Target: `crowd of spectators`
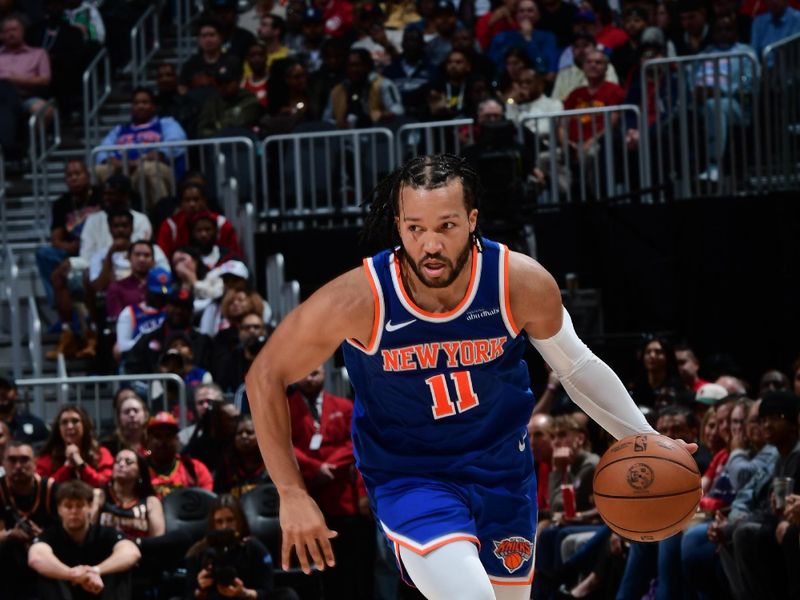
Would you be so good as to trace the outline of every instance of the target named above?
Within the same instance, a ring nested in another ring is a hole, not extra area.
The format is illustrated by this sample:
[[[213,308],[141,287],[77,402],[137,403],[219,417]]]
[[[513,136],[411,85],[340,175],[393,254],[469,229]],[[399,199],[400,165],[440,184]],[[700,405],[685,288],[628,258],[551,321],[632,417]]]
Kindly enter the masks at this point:
[[[115,426],[101,429],[79,405],[62,406],[51,425],[19,409],[15,384],[0,378],[0,448],[3,460],[0,566],[15,598],[125,596],[152,592],[165,569],[188,569],[176,597],[296,597],[272,565],[275,537],[250,535],[251,496],[271,482],[258,452],[242,379],[274,326],[270,306],[257,292],[234,227],[222,212],[206,174],[185,170],[185,149],[178,144],[143,154],[127,151],[98,154],[92,166],[75,159],[64,166],[67,191],[53,205],[50,243],[37,250],[37,263],[49,301],[57,311],[59,342],[46,356],[88,360],[93,370],[131,376],[114,398]],[[339,129],[471,116],[477,121],[476,142],[492,150],[520,152],[518,176],[545,185],[550,153],[580,157],[596,153],[607,121],[590,119],[559,124],[566,147],[525,149],[506,127],[549,112],[645,101],[666,111],[655,90],[641,91],[639,64],[651,57],[755,50],[800,30],[800,13],[785,0],[754,2],[510,0],[453,4],[448,0],[388,2],[258,2],[251,23],[240,19],[232,0],[212,0],[197,27],[197,52],[177,70],[171,62],[157,66],[156,89],[133,90],[130,122],[110,130],[103,143],[123,145],[235,134],[259,137],[323,123]],[[569,400],[551,373],[529,424],[539,483],[540,528],[534,597],[681,597],[800,597],[794,565],[800,553],[800,446],[798,440],[799,364],[790,375],[770,370],[756,388],[723,370],[707,382],[693,349],[648,337],[629,391],[660,432],[701,444],[696,457],[706,493],[695,523],[683,534],[656,545],[628,544],[603,525],[591,501],[592,472],[609,441]],[[318,583],[325,598],[397,598],[399,580],[373,521],[350,443],[351,401],[325,392],[322,366],[289,390],[294,446],[305,481],[338,536],[334,541],[338,568],[326,570]],[[91,2],[47,0],[41,13],[21,2],[0,0],[3,42],[0,52],[0,102],[33,111],[51,94],[74,98],[74,73],[56,66],[75,46],[75,58],[106,43],[118,67],[126,54],[112,42],[142,3],[106,1],[99,12]],[[746,123],[748,107],[737,104],[740,62],[725,66],[725,87],[711,94],[724,62],[697,73],[707,113]],[[168,496],[190,487],[217,494],[201,537],[169,530]],[[136,382],[136,374],[175,374],[190,392],[189,427],[179,429],[177,392],[170,384]],[[213,553],[230,556],[242,569],[223,578],[207,562]],[[729,122],[714,120],[707,133],[715,147],[724,147]],[[770,492],[777,477],[793,477],[794,489],[784,498]],[[575,489],[575,516],[565,516],[565,485]],[[0,135],[6,135],[13,120],[0,122]],[[545,122],[530,130],[541,138]],[[30,9],[30,22],[17,11]]]

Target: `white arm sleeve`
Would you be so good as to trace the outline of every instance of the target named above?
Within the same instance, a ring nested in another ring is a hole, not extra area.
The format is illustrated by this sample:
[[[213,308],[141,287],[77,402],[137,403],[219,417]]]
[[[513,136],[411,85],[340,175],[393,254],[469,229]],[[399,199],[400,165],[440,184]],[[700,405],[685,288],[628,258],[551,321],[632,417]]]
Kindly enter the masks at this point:
[[[635,404],[617,375],[578,338],[569,315],[563,308],[563,322],[560,331],[552,337],[545,340],[530,338],[531,342],[558,376],[562,385],[572,400],[607,431],[617,439],[640,433],[657,433],[648,423]]]
[[[138,340],[138,335],[135,339],[133,336],[133,311],[131,306],[127,306],[119,315],[116,324],[117,342],[120,352],[127,352],[133,347]]]

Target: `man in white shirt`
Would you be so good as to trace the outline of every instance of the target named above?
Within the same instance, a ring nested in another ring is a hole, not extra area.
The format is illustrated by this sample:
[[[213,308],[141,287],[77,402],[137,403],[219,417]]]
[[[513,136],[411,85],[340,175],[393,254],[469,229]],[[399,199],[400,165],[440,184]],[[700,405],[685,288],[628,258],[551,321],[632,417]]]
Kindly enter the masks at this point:
[[[563,110],[563,104],[560,100],[548,97],[544,92],[544,86],[545,82],[543,76],[530,68],[526,68],[521,72],[517,86],[516,94],[510,98],[506,105],[505,114],[506,118],[518,125],[524,125],[537,136],[547,136],[550,128],[550,119],[535,119],[539,115],[556,112]]]

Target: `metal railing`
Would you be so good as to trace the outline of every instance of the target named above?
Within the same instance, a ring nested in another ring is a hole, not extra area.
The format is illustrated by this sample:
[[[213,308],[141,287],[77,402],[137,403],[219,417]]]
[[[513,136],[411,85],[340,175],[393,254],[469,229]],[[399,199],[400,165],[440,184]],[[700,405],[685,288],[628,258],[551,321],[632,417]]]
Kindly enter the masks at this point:
[[[40,378],[43,372],[42,327],[35,298],[28,295],[27,334],[27,343],[31,364],[31,373],[33,378]],[[41,414],[44,406],[44,394],[41,388],[34,389],[34,408],[37,412],[34,414]],[[16,372],[14,377],[17,378]]]
[[[18,286],[19,268],[13,251],[10,244],[5,244],[5,282],[5,294],[8,305],[8,314],[9,320],[8,327],[11,341],[12,371],[15,378],[21,377],[22,371],[22,335],[20,317]]]
[[[562,198],[571,203],[576,197],[583,202],[592,199],[627,198],[640,192],[645,159],[641,152],[629,150],[629,132],[633,130],[641,131],[641,118],[638,107],[633,104],[552,112],[526,118],[521,124],[526,142],[537,157],[537,166],[546,175],[546,186],[538,202],[547,204],[558,203]]]
[[[227,177],[235,173],[240,183],[240,188],[246,184],[248,189],[242,189],[241,194],[252,194],[256,188],[255,162],[255,144],[249,137],[227,137],[196,140],[187,140],[141,144],[118,144],[98,146],[91,150],[90,164],[98,164],[112,155],[121,160],[121,171],[129,177],[133,171],[132,164],[139,156],[154,152],[158,154],[160,160],[169,166],[170,176],[168,184],[170,194],[176,195],[176,183],[186,170],[199,170],[209,179],[209,183],[218,198],[222,198]],[[145,206],[153,204],[161,198],[151,198],[152,192],[148,190],[147,177],[140,177],[134,173],[133,181]],[[225,157],[225,161],[220,161],[220,156]],[[224,173],[220,170],[223,164]]]
[[[641,131],[641,143],[649,157],[646,165],[645,184],[679,198],[740,192],[763,167],[759,137],[758,82],[760,67],[756,57],[750,51],[731,52],[649,60],[641,66],[642,123],[646,125]]]
[[[178,393],[179,413],[179,422],[181,429],[187,425],[187,393],[185,383],[181,377],[173,373],[112,375],[68,376],[63,373],[59,376],[53,377],[23,379],[15,376],[15,382],[20,392],[29,389],[32,393],[39,387],[46,398],[55,398],[57,406],[71,401],[79,405],[93,402],[93,416],[96,426],[100,426],[105,415],[106,420],[113,419],[113,396],[120,387],[136,381],[148,383],[168,382],[175,385]],[[41,406],[35,407],[35,414],[44,420],[49,404],[43,400]],[[154,386],[148,386],[148,396],[152,395]],[[152,406],[153,397],[147,397],[148,406]],[[26,397],[22,397],[22,402],[31,401]],[[160,389],[166,389],[165,384]]]
[[[174,9],[174,21],[176,40],[176,48],[179,66],[194,53],[196,47],[193,29],[195,22],[202,13],[202,6],[198,6],[198,3],[193,0],[175,0],[173,5]]]
[[[140,17],[130,32],[131,58],[130,69],[133,88],[142,85],[146,80],[146,70],[150,61],[160,49],[159,12],[160,2],[155,2]]]
[[[34,205],[34,225],[40,236],[40,241],[44,242],[49,228],[49,186],[47,172],[47,162],[60,145],[61,139],[59,111],[55,100],[49,100],[40,107],[28,120],[29,136],[29,158],[31,165],[31,170]]]
[[[267,257],[266,274],[266,298],[272,309],[272,324],[277,324],[300,303],[300,287],[297,281],[286,281],[284,270],[284,256],[280,253]]]
[[[420,123],[412,123],[401,126],[398,130],[396,136],[398,161],[402,163],[421,154],[433,154],[447,152],[457,155],[461,153],[462,147],[474,143],[473,130],[474,123],[472,119],[454,119],[447,121],[439,121]]]
[[[6,209],[6,199],[7,195],[6,191],[5,168],[5,162],[2,147],[0,147],[0,235],[2,238],[0,241],[5,248],[8,243],[8,227]]]
[[[250,202],[241,204],[239,195],[238,180],[233,177],[228,180],[222,199],[222,205],[224,213],[231,222],[238,235],[246,264],[252,265],[256,264],[255,249],[255,223],[256,217],[254,205]]]
[[[265,203],[263,207],[257,207],[262,217],[288,219],[293,227],[302,228],[309,223],[313,226],[326,222],[340,224],[357,223],[363,213],[362,203],[367,192],[377,185],[381,178],[395,168],[395,150],[392,132],[384,128],[367,128],[339,131],[313,132],[270,136],[263,142],[261,162]]]
[[[102,139],[99,115],[101,108],[111,92],[110,60],[107,52],[104,47],[95,56],[83,73],[82,77],[84,132],[85,147],[87,151]]]
[[[764,160],[763,183],[770,189],[796,187],[800,178],[800,110],[797,100],[800,95],[800,33],[765,47],[763,52],[762,65],[763,99],[759,116],[763,117]]]

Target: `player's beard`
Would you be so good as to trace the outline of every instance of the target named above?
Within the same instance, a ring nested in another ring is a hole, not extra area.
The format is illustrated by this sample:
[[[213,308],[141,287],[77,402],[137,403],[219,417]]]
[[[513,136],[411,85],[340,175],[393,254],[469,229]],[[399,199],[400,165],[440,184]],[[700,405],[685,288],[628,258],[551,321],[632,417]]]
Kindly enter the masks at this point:
[[[406,263],[416,276],[425,286],[438,289],[447,287],[453,283],[463,270],[470,256],[472,248],[472,236],[470,236],[467,241],[463,249],[456,258],[455,264],[449,259],[439,254],[426,254],[420,261],[416,263],[412,260],[407,251],[403,250],[402,254]],[[423,264],[430,260],[435,260],[443,264],[445,268],[445,275],[437,280],[432,280],[424,273]]]

